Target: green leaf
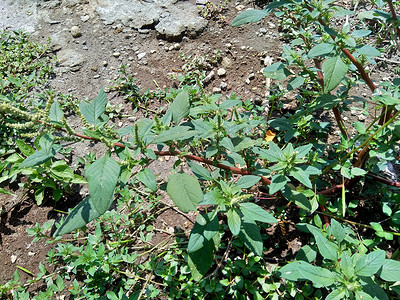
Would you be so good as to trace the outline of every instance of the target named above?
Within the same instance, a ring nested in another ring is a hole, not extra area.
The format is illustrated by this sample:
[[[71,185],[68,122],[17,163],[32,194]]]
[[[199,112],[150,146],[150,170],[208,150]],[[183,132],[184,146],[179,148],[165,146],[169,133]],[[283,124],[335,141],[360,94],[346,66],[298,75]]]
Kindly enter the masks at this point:
[[[275,63],[263,69],[263,75],[268,78],[275,79],[279,81],[283,81],[287,76],[291,75],[291,72],[285,67],[283,63],[279,62],[280,63]]]
[[[228,210],[226,214],[227,215],[228,223],[229,228],[233,235],[237,236],[239,233],[241,226],[241,218],[236,208],[232,208]]]
[[[295,261],[290,263],[283,267],[278,271],[278,276],[279,276],[288,280],[297,281],[305,281],[310,280],[319,286],[330,286],[336,282],[336,277],[334,273],[326,269],[319,267],[314,266],[306,262],[300,261]]]
[[[323,55],[329,54],[333,51],[334,47],[334,45],[330,43],[321,43],[312,48],[307,55],[310,58],[315,58],[321,56],[325,56]]]
[[[16,143],[17,146],[23,155],[28,156],[29,156],[35,153],[35,152],[34,148],[29,145],[23,141],[21,140],[17,140]]]
[[[355,30],[355,31],[351,33],[351,36],[355,38],[360,38],[366,36],[367,36],[372,32],[369,30]]]
[[[289,175],[292,176],[307,187],[312,189],[312,185],[310,180],[308,174],[304,172],[301,168],[297,167],[295,167],[290,170]]]
[[[219,243],[217,235],[211,240],[205,240],[202,248],[194,252],[188,253],[188,265],[194,280],[199,281],[207,272],[210,268],[214,260],[215,244]]]
[[[0,188],[0,194],[14,195],[11,193],[12,192],[6,190],[2,188]]]
[[[385,259],[381,269],[380,270],[378,274],[383,280],[388,281],[400,281],[400,261],[398,261],[390,259]]]
[[[376,250],[366,255],[364,255],[359,258],[355,264],[354,269],[355,267],[355,274],[359,276],[371,276],[378,272],[379,270],[382,266],[385,260],[385,251],[381,250]]]
[[[246,246],[248,248],[254,253],[259,256],[263,256],[263,241],[260,233],[260,229],[254,221],[249,220],[246,218],[244,218],[242,223],[242,227],[239,233],[239,236]]]
[[[98,213],[100,215],[104,214],[111,204],[113,200],[114,190],[117,183],[120,172],[120,166],[115,160],[108,156],[104,156],[93,163],[85,170],[85,175],[88,180],[89,189],[91,202]]]
[[[267,11],[263,10],[250,9],[240,13],[239,15],[234,18],[231,24],[233,26],[238,26],[249,23],[254,23],[259,21],[267,15]]]
[[[277,174],[272,177],[271,183],[269,186],[269,194],[273,195],[275,193],[282,189],[286,184],[289,181],[287,177],[283,175],[279,174]]]
[[[365,277],[361,278],[360,283],[361,283],[363,292],[364,292],[370,296],[371,296],[371,299],[376,300],[389,300],[385,291],[380,287],[376,281],[375,281],[370,277]],[[369,298],[364,297],[363,296],[362,300],[367,299]]]
[[[177,141],[188,139],[193,137],[199,131],[193,130],[189,130],[192,128],[188,126],[176,126],[178,127],[173,127],[167,130],[162,132],[154,139],[154,143],[163,143],[169,141]]]
[[[89,103],[81,102],[79,107],[82,114],[88,122],[88,123],[92,124],[96,126],[100,121],[99,119],[105,111],[106,110],[107,100],[106,95],[103,88],[102,88],[99,93],[97,97],[91,102]]]
[[[65,161],[57,161],[53,163],[51,167],[51,171],[54,175],[60,179],[65,180],[72,180],[74,179],[74,175],[73,170],[69,167]]]
[[[364,170],[360,168],[356,167],[355,167],[351,169],[351,175],[354,176],[362,176],[366,174],[367,172]]]
[[[304,245],[299,251],[296,256],[296,260],[300,261],[298,260],[304,261],[309,263],[313,262],[316,258],[317,256],[317,252],[310,247],[309,245]]]
[[[64,234],[69,233],[84,226],[91,221],[96,218],[97,218],[101,215],[94,206],[92,202],[90,197],[87,197],[81,201],[78,205],[74,207],[60,227],[55,231],[54,236],[60,236]]]
[[[313,234],[317,244],[317,246],[321,255],[325,258],[333,261],[337,261],[337,258],[338,246],[332,242],[327,239],[322,233],[320,229],[316,227],[309,224],[306,224],[307,229]]]
[[[382,56],[381,55],[381,52],[375,48],[369,45],[365,45],[357,47],[356,46],[356,50],[359,54],[364,55],[371,58],[378,57]]]
[[[342,273],[348,278],[352,278],[354,275],[354,267],[351,259],[347,253],[343,251],[340,262],[340,266],[342,270]]]
[[[249,188],[253,186],[258,182],[259,182],[261,178],[260,176],[250,175],[245,175],[240,178],[239,179],[235,184],[241,188]]]
[[[346,289],[334,289],[330,294],[329,293],[325,299],[326,300],[340,300],[345,299],[345,297]]]
[[[167,192],[177,207],[183,212],[187,212],[196,210],[197,206],[203,199],[203,194],[199,183],[197,179],[187,174],[183,173],[177,173],[170,176],[167,186]]]
[[[147,187],[154,192],[158,190],[156,179],[152,170],[148,169],[143,169],[145,170],[140,171],[136,176],[139,181],[141,182]]]
[[[268,223],[278,223],[277,219],[268,213],[263,209],[261,207],[254,203],[246,202],[242,202],[244,203],[240,203],[240,210],[244,216],[248,219],[252,221],[258,221]]]
[[[290,79],[288,83],[287,88],[289,91],[292,90],[296,89],[300,87],[304,84],[305,80],[305,78],[303,77],[295,77],[291,79]]]
[[[51,106],[50,109],[49,114],[49,118],[51,121],[60,122],[61,122],[63,115],[63,113],[58,102],[59,101],[54,101]]]
[[[178,125],[182,119],[188,116],[189,114],[190,108],[189,95],[187,90],[182,90],[175,98],[169,109],[170,110],[172,114],[172,118],[175,124]]]
[[[39,165],[47,161],[53,157],[54,157],[57,152],[61,149],[61,145],[54,145],[53,142],[53,138],[50,134],[46,134],[40,138],[39,143],[41,145],[42,149],[34,153],[28,157],[19,165],[19,169],[32,167],[35,166]]]
[[[342,60],[340,56],[336,56],[336,57],[329,58],[323,62],[322,67],[322,69],[324,77],[324,93],[328,93],[338,86],[347,73],[348,69],[348,67]]]
[[[336,221],[336,220],[332,218],[330,228],[330,232],[336,240],[339,243],[343,241],[346,236],[346,232],[340,223]]]
[[[210,213],[202,215],[199,214],[196,219],[196,221],[190,234],[187,250],[190,253],[195,252],[203,247],[205,243],[213,238],[218,233],[219,227],[218,219],[214,213],[215,212],[210,212]]]

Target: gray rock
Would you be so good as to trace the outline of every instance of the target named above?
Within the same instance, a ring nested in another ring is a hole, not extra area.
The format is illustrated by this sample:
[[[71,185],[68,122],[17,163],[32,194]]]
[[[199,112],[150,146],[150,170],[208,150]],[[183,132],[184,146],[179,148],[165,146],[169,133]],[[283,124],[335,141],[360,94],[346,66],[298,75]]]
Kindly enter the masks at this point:
[[[139,53],[137,56],[138,60],[140,60],[146,56],[146,52],[141,52],[143,53]]]
[[[221,92],[221,88],[217,87],[214,87],[212,91],[214,94],[219,93]]]
[[[115,57],[118,57],[122,54],[119,52],[114,52],[112,55]]]
[[[226,70],[224,68],[220,68],[217,70],[217,74],[220,78],[221,77],[226,75]]]
[[[228,69],[232,67],[232,60],[229,58],[228,57],[224,57],[222,60],[221,64],[224,68]]]
[[[77,38],[81,37],[82,35],[82,33],[79,27],[77,26],[72,26],[70,30],[72,37]]]
[[[226,91],[228,86],[229,85],[225,82],[221,82],[220,87],[220,88],[222,91]]]
[[[60,67],[65,67],[69,68],[73,71],[77,71],[81,68],[85,61],[84,56],[80,53],[75,50],[71,49],[64,49],[60,51],[59,50],[57,57],[58,62]]]
[[[250,73],[248,77],[249,80],[251,80],[255,79],[255,74],[254,73]]]
[[[213,80],[215,76],[215,72],[213,71],[211,71],[203,80],[203,84],[207,85],[208,84]]]

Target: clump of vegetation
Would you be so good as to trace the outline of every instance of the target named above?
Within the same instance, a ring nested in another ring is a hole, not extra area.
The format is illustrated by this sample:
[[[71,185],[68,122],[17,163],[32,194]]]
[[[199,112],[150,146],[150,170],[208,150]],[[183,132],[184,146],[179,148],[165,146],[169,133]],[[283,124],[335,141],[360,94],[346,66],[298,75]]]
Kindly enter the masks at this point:
[[[115,130],[110,120],[104,89],[90,102],[61,101],[51,96],[44,107],[28,114],[26,107],[13,107],[7,102],[1,102],[1,113],[21,125],[41,123],[34,151],[26,139],[19,150],[23,155],[19,161],[6,156],[2,165],[8,181],[11,169],[23,175],[32,175],[32,168],[47,170],[50,178],[62,167],[58,180],[63,184],[86,179],[90,193],[60,221],[37,225],[28,232],[36,239],[45,239],[58,245],[48,253],[48,264],[56,270],[49,273],[42,264],[38,275],[19,267],[33,276],[31,281],[21,284],[17,270],[12,280],[0,288],[5,297],[29,298],[29,285],[42,280],[46,285],[35,299],[40,299],[67,292],[78,298],[136,299],[141,298],[244,298],[347,299],[394,299],[399,296],[400,268],[399,251],[390,250],[398,246],[400,234],[400,185],[393,170],[399,155],[398,142],[400,138],[400,78],[376,86],[366,69],[382,53],[368,40],[377,34],[369,29],[362,18],[353,27],[346,21],[342,27],[334,27],[334,20],[349,16],[355,18],[354,13],[328,1],[317,2],[284,0],[272,2],[262,10],[246,10],[232,21],[235,26],[258,21],[274,11],[291,42],[283,47],[282,61],[265,68],[264,75],[281,83],[278,95],[294,92],[300,104],[293,114],[261,116],[258,108],[234,96],[209,95],[202,88],[200,74],[189,74],[178,89],[172,89],[164,96],[171,104],[166,112],[137,120],[134,125]],[[266,253],[272,251],[270,241],[278,236],[266,233],[279,225],[284,239],[287,234],[285,225],[288,221],[297,226],[296,234],[305,236],[307,240],[295,256],[272,262]],[[91,156],[82,167],[83,177],[79,177],[63,162],[65,141],[79,142],[83,139],[102,144],[107,150],[103,157]],[[181,213],[196,212],[196,219],[189,232],[171,231],[156,227],[154,221],[162,211],[174,208],[164,202],[161,195],[165,190]],[[127,100],[139,102],[142,96],[127,72],[117,86]],[[151,166],[152,162],[165,156],[177,157],[167,178],[161,178]],[[342,115],[355,105],[372,120],[366,125],[360,121],[345,122]],[[66,111],[73,112],[81,121],[82,128],[79,132],[72,129]],[[354,87],[367,85],[373,96],[366,98],[354,96]],[[324,122],[310,116],[316,111],[331,112],[335,118]],[[166,235],[155,245],[152,238],[160,232]],[[396,23],[396,15],[390,14],[385,21]],[[279,96],[272,94],[271,105],[279,103]],[[337,137],[330,145],[326,142],[334,133]],[[387,7],[381,2],[376,15]],[[393,11],[393,3],[387,1],[388,11]],[[367,213],[371,218],[362,218]]]

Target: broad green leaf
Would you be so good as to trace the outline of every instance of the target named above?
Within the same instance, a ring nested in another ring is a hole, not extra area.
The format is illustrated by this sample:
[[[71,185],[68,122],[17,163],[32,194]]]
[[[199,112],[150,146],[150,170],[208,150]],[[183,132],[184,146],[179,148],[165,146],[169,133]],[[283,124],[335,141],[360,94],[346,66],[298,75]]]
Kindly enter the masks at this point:
[[[169,177],[167,188],[167,192],[177,207],[183,212],[187,212],[196,210],[197,206],[203,199],[203,194],[199,183],[197,179],[187,174],[183,173],[175,173]]]
[[[326,300],[340,300],[345,299],[345,297],[346,289],[334,289],[330,294],[329,293],[325,299]]]
[[[203,248],[205,242],[207,242],[213,238],[217,234],[219,227],[218,218],[212,212],[207,214],[197,216],[196,221],[190,234],[187,250],[189,253],[194,252],[202,248]]]
[[[239,233],[239,236],[246,246],[248,248],[255,254],[259,256],[263,256],[263,241],[260,233],[260,229],[254,221],[249,220],[245,217],[243,220],[241,229]]]
[[[247,138],[242,139],[238,144],[237,143],[234,149],[237,152],[241,151],[245,149],[250,149],[248,148],[252,147],[256,145],[260,145],[261,144],[261,140],[260,139],[256,140],[257,139],[252,139],[245,137]]]
[[[377,282],[370,277],[362,277],[360,281],[362,288],[363,292],[364,292],[370,296],[371,296],[371,299],[376,300],[389,300],[385,291],[379,286]],[[362,298],[362,300],[366,299]]]
[[[355,30],[355,31],[351,33],[351,36],[355,38],[359,38],[362,37],[367,36],[372,32],[369,30]]]
[[[263,75],[268,78],[275,79],[279,81],[283,81],[287,76],[291,75],[291,72],[285,67],[283,63],[279,62],[280,63],[275,63],[263,69]]]
[[[329,58],[324,61],[322,65],[322,69],[324,77],[324,93],[328,93],[338,86],[347,73],[348,69],[348,67],[342,60],[340,56],[336,56],[336,57]]]
[[[279,174],[277,174],[273,176],[271,182],[269,186],[269,194],[273,195],[275,193],[282,189],[286,184],[289,181],[287,177],[283,175]]]
[[[340,261],[340,266],[342,270],[342,273],[348,278],[352,278],[354,275],[354,267],[351,259],[347,253],[345,252],[343,252]]]
[[[48,134],[44,134],[46,135],[42,136],[39,142],[42,147],[42,149],[36,152],[29,156],[19,165],[19,169],[32,167],[35,166],[39,165],[45,162],[54,157],[57,152],[61,149],[61,145],[54,145],[52,136]]]
[[[190,169],[196,177],[200,179],[201,180],[213,180],[212,176],[211,178],[211,173],[207,169],[192,161],[189,161],[188,164]]]
[[[330,286],[336,282],[336,278],[335,274],[328,270],[323,268],[314,266],[306,262],[300,261],[295,261],[288,264],[281,268],[278,272],[278,276],[289,280],[296,281],[305,281],[309,280],[313,281],[315,285],[322,286]]]
[[[227,137],[225,137],[221,140],[220,145],[221,146],[232,152],[236,151],[235,150],[235,148],[234,144],[233,144],[231,139]]]
[[[355,294],[356,298],[354,299],[359,300],[378,300],[380,299],[375,299],[372,297],[367,293],[363,291],[357,291],[356,289]]]
[[[375,48],[369,45],[365,45],[357,47],[356,46],[356,50],[359,54],[364,55],[371,58],[378,57],[382,56],[381,55],[381,52]]]
[[[261,178],[260,176],[250,175],[245,175],[240,178],[239,179],[235,184],[241,188],[249,188],[253,186],[258,182],[259,182]]]
[[[296,158],[302,158],[306,156],[311,150],[313,146],[312,144],[308,144],[306,145],[300,146],[295,149],[296,154]]]
[[[106,95],[104,91],[104,89],[101,89],[98,95],[93,101],[89,103],[81,102],[79,107],[82,114],[88,122],[88,123],[92,124],[96,126],[100,121],[99,119],[105,111],[106,110],[107,100]]]
[[[157,184],[156,179],[152,170],[145,168],[147,169],[145,169],[141,171],[136,175],[137,179],[141,182],[147,187],[154,192],[157,191],[158,187]]]
[[[220,108],[223,109],[228,109],[234,106],[237,106],[242,104],[242,101],[240,100],[227,100],[223,101],[220,105]]]
[[[273,142],[269,142],[268,145],[269,145],[269,149],[268,150],[260,149],[259,155],[260,153],[261,157],[261,158],[266,159],[271,162],[278,162],[282,160],[283,160],[282,150],[274,143]]]
[[[59,179],[68,180],[73,180],[75,175],[73,171],[67,164],[65,161],[61,160],[62,161],[57,161],[52,164],[51,168],[51,172],[57,177],[59,177]]]
[[[170,110],[172,114],[172,118],[175,124],[178,125],[182,119],[188,116],[190,109],[189,95],[187,90],[182,90],[175,98],[169,109]]]
[[[289,80],[287,87],[288,91],[296,89],[300,87],[304,84],[305,80],[305,78],[303,77],[298,77],[300,76],[296,77],[295,77]]]
[[[233,235],[237,236],[239,233],[241,227],[241,223],[242,221],[237,209],[236,208],[232,208],[228,210],[226,214],[227,216],[228,224],[229,228]]]
[[[49,118],[51,121],[60,122],[61,122],[63,115],[63,113],[58,102],[59,101],[54,101],[50,108],[49,114]]]
[[[259,21],[267,15],[267,11],[263,10],[250,9],[240,13],[239,15],[234,18],[231,24],[233,26],[238,26],[249,23],[254,23]]]
[[[362,176],[366,174],[367,172],[364,170],[360,168],[356,167],[355,167],[351,169],[351,175],[354,176]]]
[[[290,170],[289,175],[292,176],[307,187],[312,189],[312,185],[310,180],[308,174],[304,172],[301,168],[297,167],[295,167]]]
[[[329,54],[333,51],[334,47],[334,45],[329,43],[322,43],[315,46],[311,49],[307,55],[310,58],[315,58],[321,56],[325,56],[323,55]]]
[[[214,260],[215,245],[218,245],[220,241],[219,236],[215,235],[213,239],[209,240],[205,240],[203,247],[197,251],[188,253],[188,265],[194,280],[199,281],[207,272],[210,268]]]
[[[366,255],[361,256],[357,261],[354,266],[355,270],[354,270],[356,275],[361,276],[371,276],[378,272],[379,270],[382,266],[385,260],[385,251],[381,250],[376,250]]]
[[[385,259],[381,269],[380,270],[378,274],[380,278],[381,278],[386,281],[400,281],[400,261],[398,261],[390,259]]]
[[[346,232],[340,223],[336,221],[336,220],[332,218],[331,223],[329,230],[330,232],[336,240],[339,243],[343,241],[346,236]]]
[[[36,189],[34,193],[35,199],[36,204],[40,206],[42,204],[44,197],[45,188],[44,187],[40,187]]]
[[[299,260],[304,261],[310,263],[314,261],[315,260],[317,256],[317,252],[310,247],[309,245],[304,245],[299,251],[296,256],[296,260],[301,261]]]
[[[227,200],[223,195],[219,189],[214,189],[204,195],[204,200],[199,204],[204,205],[224,205],[225,201]]]
[[[90,197],[86,197],[76,206],[69,212],[68,216],[58,229],[55,231],[54,236],[59,236],[64,234],[69,233],[84,226],[88,223],[101,215],[94,206],[92,202]]]
[[[196,134],[199,132],[195,130],[189,130],[192,128],[188,126],[176,126],[178,127],[173,127],[167,130],[162,132],[154,139],[154,143],[163,143],[169,141],[185,140],[191,138]]]
[[[117,183],[120,172],[120,166],[115,160],[108,156],[104,156],[91,164],[85,171],[85,175],[88,180],[89,189],[91,202],[97,211],[99,215],[104,214],[111,204],[113,200],[114,191]]]
[[[278,223],[277,219],[268,213],[263,209],[261,207],[254,203],[246,202],[242,202],[244,203],[240,203],[240,210],[245,217],[250,220],[254,221],[258,221],[268,223]]]
[[[337,261],[337,258],[338,246],[332,242],[327,239],[322,233],[320,229],[314,226],[307,224],[306,225],[307,229],[313,234],[317,244],[317,246],[321,255],[325,258],[333,261]]]
[[[34,148],[29,145],[23,141],[22,140],[18,140],[17,139],[16,144],[18,148],[24,156],[29,156],[35,153],[35,152]]]

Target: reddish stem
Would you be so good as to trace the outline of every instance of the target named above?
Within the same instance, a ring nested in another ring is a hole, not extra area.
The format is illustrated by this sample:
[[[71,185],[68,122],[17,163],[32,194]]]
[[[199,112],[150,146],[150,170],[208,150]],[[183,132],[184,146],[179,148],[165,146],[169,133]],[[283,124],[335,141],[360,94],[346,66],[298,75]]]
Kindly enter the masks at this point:
[[[400,29],[398,24],[397,23],[397,18],[395,10],[393,5],[392,0],[387,0],[392,17],[393,18],[396,29],[397,35],[400,41]]]

